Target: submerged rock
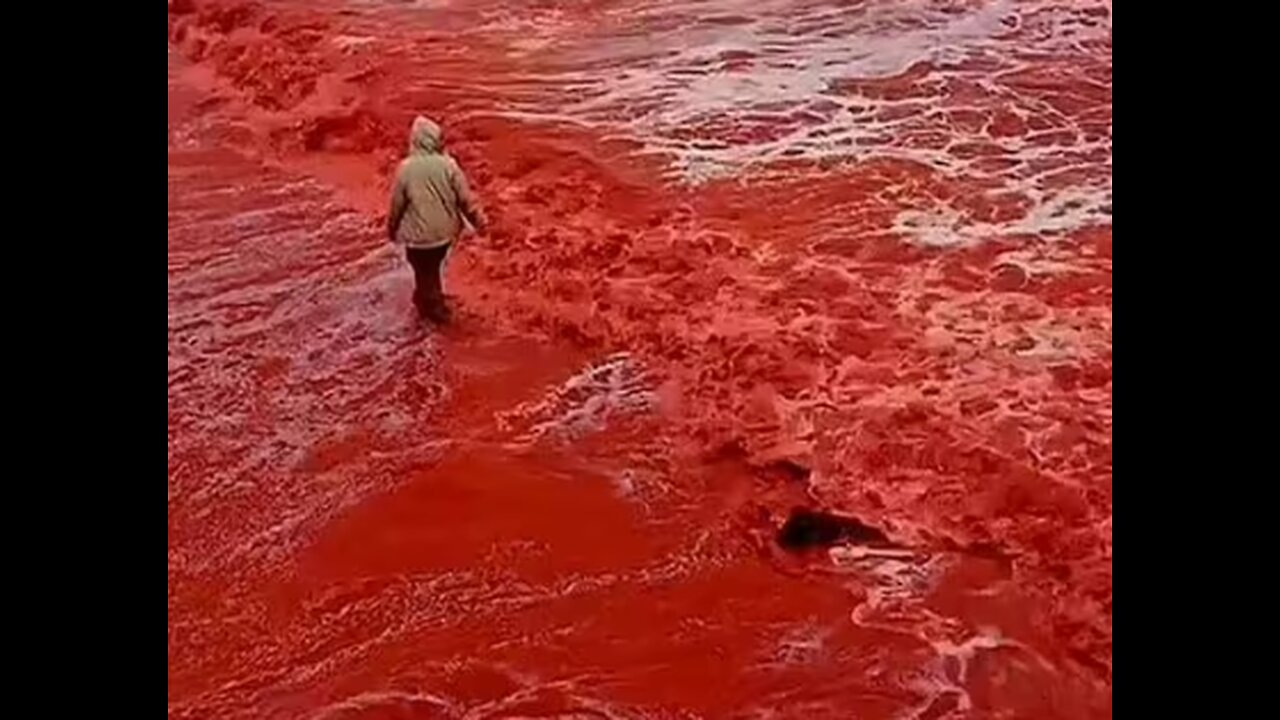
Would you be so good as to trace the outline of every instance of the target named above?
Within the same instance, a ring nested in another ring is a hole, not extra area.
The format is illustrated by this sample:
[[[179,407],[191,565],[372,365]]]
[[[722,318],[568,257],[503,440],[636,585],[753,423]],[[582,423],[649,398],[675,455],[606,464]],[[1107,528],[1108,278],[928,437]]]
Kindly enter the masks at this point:
[[[795,508],[777,533],[776,542],[784,549],[795,551],[818,547],[828,547],[840,544],[877,545],[890,545],[888,537],[879,529],[866,524],[854,517],[800,508]]]

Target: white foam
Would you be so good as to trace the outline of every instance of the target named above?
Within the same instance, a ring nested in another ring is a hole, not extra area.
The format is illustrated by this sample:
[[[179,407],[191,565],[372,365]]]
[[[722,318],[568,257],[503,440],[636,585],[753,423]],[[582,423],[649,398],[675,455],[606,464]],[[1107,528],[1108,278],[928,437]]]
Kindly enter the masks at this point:
[[[529,444],[546,437],[566,439],[577,438],[603,429],[612,418],[651,411],[656,405],[657,397],[646,377],[628,353],[616,353],[570,377],[557,386],[550,388],[537,400],[522,404],[498,416],[499,428],[516,433],[515,444]]]
[[[917,0],[850,4],[773,0],[677,0],[672,2],[616,5],[590,18],[592,27],[553,17],[528,37],[538,48],[552,47],[560,72],[528,76],[530,95],[509,109],[512,116],[578,124],[643,144],[644,151],[667,159],[674,181],[697,183],[723,176],[767,176],[780,160],[896,159],[924,165],[945,176],[980,179],[994,191],[1020,193],[1030,199],[1030,214],[1019,220],[985,225],[943,215],[906,234],[927,245],[950,245],[1008,233],[1064,232],[1093,223],[1110,222],[1110,127],[1103,137],[1090,136],[1036,93],[1001,84],[1000,76],[1034,68],[1077,72],[1072,57],[1110,65],[1097,44],[1111,36],[1110,18],[1083,17],[1076,8],[998,1],[959,4]],[[1061,145],[1035,145],[1025,137],[992,137],[984,130],[962,130],[949,123],[945,113],[970,109],[989,114],[996,109],[1051,119],[1057,130],[1075,139]],[[931,68],[919,83],[936,91],[928,97],[895,100],[833,89],[841,83],[899,75],[922,62]],[[958,148],[974,143],[998,146],[1016,168],[991,170]],[[958,82],[988,94],[977,106],[966,105],[950,94]],[[1049,175],[1080,166],[1090,171],[1076,183],[1046,183]],[[950,141],[946,147],[919,147],[908,140],[919,133],[939,133]],[[900,217],[900,231],[921,216]],[[740,18],[731,24],[711,20],[730,16]],[[1105,153],[1105,168],[1095,166]]]

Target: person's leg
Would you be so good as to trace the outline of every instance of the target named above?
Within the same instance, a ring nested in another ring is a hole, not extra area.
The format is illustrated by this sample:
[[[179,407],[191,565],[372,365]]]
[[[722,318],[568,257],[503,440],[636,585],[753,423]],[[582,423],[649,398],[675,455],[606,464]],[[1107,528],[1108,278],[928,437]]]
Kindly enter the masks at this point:
[[[441,246],[424,250],[423,266],[421,282],[423,289],[423,299],[427,309],[424,314],[435,322],[447,322],[450,318],[450,313],[445,301],[442,284],[443,263],[448,253],[450,245],[446,244]]]
[[[406,259],[413,270],[415,283],[412,299],[415,307],[421,316],[427,317],[431,307],[429,295],[429,279],[432,274],[429,253],[431,251],[415,248],[406,248]]]

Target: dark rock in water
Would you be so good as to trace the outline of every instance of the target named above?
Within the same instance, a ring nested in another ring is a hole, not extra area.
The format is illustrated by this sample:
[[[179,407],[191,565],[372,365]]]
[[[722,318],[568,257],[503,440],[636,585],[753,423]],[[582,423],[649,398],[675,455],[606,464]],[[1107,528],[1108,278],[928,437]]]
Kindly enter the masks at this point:
[[[879,545],[890,545],[888,537],[879,529],[865,524],[856,518],[800,508],[795,508],[788,519],[778,531],[776,541],[783,548],[794,551],[817,547],[827,547],[839,544]]]

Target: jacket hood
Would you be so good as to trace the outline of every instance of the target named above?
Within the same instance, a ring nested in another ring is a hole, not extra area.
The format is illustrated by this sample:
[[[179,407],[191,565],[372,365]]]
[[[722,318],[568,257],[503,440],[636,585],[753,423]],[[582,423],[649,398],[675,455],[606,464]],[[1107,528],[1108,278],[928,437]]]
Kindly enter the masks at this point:
[[[409,152],[433,154],[441,151],[443,144],[442,130],[438,124],[423,116],[418,116],[413,122],[410,134]]]

